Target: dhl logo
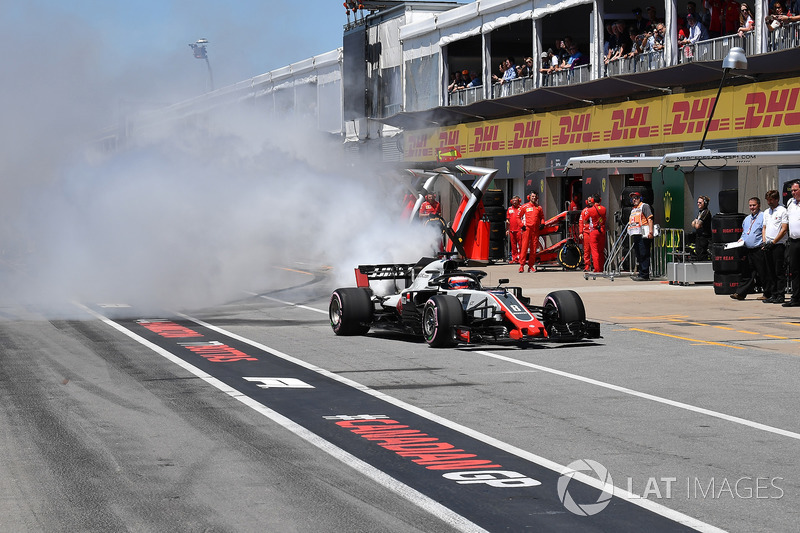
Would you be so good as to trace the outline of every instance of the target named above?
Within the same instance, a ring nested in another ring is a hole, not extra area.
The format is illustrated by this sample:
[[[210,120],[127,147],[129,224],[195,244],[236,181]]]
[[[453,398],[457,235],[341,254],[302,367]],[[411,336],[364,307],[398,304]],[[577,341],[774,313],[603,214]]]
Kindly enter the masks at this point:
[[[500,150],[505,148],[505,141],[498,140],[500,127],[497,125],[478,127],[474,129],[474,142],[471,148],[471,152],[479,152]]]
[[[584,113],[570,117],[568,116],[560,118],[559,123],[560,130],[559,134],[553,136],[553,144],[558,145],[563,145],[595,142],[599,140],[599,132],[590,132],[591,113]]]
[[[616,141],[626,139],[645,139],[659,136],[659,126],[655,125],[647,125],[649,106],[636,107],[638,108],[622,109],[616,110],[612,112],[612,128],[604,133],[604,141]]]
[[[776,127],[783,125],[794,126],[800,124],[800,111],[797,111],[800,88],[775,90],[768,92],[755,92],[747,95],[745,101],[747,112],[745,117],[737,118],[735,122],[735,129],[746,129]]]
[[[463,151],[464,147],[460,144],[460,131],[456,129],[453,130],[441,132],[438,137],[439,142],[438,147],[443,151],[447,151],[454,148],[457,151]]]
[[[525,149],[547,147],[547,137],[540,137],[541,124],[542,120],[532,120],[524,122],[516,122],[513,126],[513,132],[514,136],[511,145],[511,149]]]
[[[672,124],[664,124],[664,133],[667,135],[679,135],[703,132],[706,126],[706,122],[716,101],[715,97],[701,98],[690,101],[680,101],[673,103],[672,109],[673,117]],[[720,118],[711,120],[709,127],[709,131],[722,131],[730,129],[730,118]]]
[[[412,158],[415,157],[431,157],[434,153],[432,148],[427,146],[427,135],[423,134],[418,135],[409,135],[405,144],[406,148],[406,157]]]

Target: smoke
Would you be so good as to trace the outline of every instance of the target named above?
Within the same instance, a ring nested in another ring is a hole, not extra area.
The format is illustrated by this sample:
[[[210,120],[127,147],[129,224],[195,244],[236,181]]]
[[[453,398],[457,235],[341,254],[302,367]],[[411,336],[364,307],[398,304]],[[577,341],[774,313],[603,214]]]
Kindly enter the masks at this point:
[[[288,268],[315,271],[332,266],[331,284],[353,285],[352,268],[359,263],[413,261],[430,252],[434,236],[423,228],[400,222],[402,191],[383,166],[344,156],[340,139],[303,127],[306,121],[278,120],[258,113],[257,108],[229,109],[205,116],[194,124],[166,123],[159,129],[139,132],[134,143],[108,157],[87,157],[92,140],[120,118],[120,97],[146,84],[147,73],[97,69],[99,35],[67,17],[57,19],[60,39],[56,47],[6,27],[5,50],[21,50],[6,69],[14,85],[1,104],[4,120],[0,126],[0,214],[0,272],[4,299],[61,314],[70,308],[69,301],[127,303],[148,308],[198,308],[242,297],[244,290],[262,292],[284,287]],[[165,82],[139,97],[151,102],[176,102],[177,88]],[[30,83],[32,72],[45,72],[53,83]],[[54,28],[39,20],[40,34]],[[165,72],[161,64],[153,72]]]

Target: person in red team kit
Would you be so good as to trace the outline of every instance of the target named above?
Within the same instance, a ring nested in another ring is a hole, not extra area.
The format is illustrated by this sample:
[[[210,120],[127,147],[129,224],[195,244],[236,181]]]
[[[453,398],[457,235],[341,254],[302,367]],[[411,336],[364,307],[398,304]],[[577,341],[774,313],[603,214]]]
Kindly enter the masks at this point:
[[[587,205],[581,212],[579,219],[579,231],[578,238],[582,241],[583,247],[584,271],[588,272],[591,271],[591,254],[589,242],[590,240],[590,232],[591,228],[588,222],[589,216],[589,210],[593,203],[593,197],[590,196],[587,200]]]
[[[581,215],[579,226],[580,233],[580,237],[584,242],[584,249],[585,271],[589,271],[590,259],[594,266],[594,272],[602,272],[604,267],[606,238],[606,208],[600,204],[602,199],[598,193],[589,198],[590,206],[584,209]]]
[[[524,272],[524,267],[527,255],[528,268],[528,272],[536,272],[535,266],[537,253],[537,248],[539,233],[539,229],[544,219],[543,210],[538,204],[538,194],[532,191],[529,196],[529,202],[521,206],[519,216],[522,231],[521,236],[521,246],[519,254],[519,259],[520,265],[519,272]]]
[[[506,233],[508,236],[510,248],[511,262],[515,263],[519,261],[520,238],[521,223],[519,218],[521,197],[517,196],[513,196],[511,200],[511,206],[507,208]]]
[[[426,200],[422,204],[419,211],[419,215],[421,220],[426,221],[430,216],[435,215],[440,215],[441,212],[440,203],[435,200],[435,195],[431,193],[425,195]]]

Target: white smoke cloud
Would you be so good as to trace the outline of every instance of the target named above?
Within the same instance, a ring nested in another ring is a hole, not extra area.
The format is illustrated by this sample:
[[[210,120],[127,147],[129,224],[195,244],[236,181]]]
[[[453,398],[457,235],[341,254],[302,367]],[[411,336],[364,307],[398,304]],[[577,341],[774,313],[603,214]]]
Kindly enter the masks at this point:
[[[0,28],[0,42],[6,50],[19,50],[4,68],[14,83],[1,103],[0,148],[0,269],[7,298],[64,312],[72,298],[89,303],[114,301],[154,307],[194,308],[242,297],[242,290],[265,291],[281,287],[283,267],[332,265],[336,284],[353,285],[352,268],[359,263],[403,261],[411,263],[430,250],[434,236],[423,228],[399,222],[401,191],[381,178],[387,169],[344,157],[340,140],[302,128],[302,121],[277,121],[248,109],[240,113],[227,109],[195,127],[169,125],[136,138],[136,143],[106,159],[86,158],[89,141],[121,117],[123,99],[134,93],[141,102],[178,102],[178,84],[147,82],[151,75],[163,76],[168,67],[156,64],[151,71],[128,72],[116,65],[113,74],[98,68],[102,36],[68,17],[42,17],[35,31],[26,33],[14,28],[7,19]],[[58,26],[58,43],[38,38]],[[33,23],[35,12],[24,12],[15,23]]]

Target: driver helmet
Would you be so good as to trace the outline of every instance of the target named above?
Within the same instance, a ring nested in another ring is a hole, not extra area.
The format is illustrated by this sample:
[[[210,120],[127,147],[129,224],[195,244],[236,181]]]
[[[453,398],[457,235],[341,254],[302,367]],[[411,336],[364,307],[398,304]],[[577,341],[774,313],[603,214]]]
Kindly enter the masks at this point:
[[[453,276],[448,281],[448,289],[466,289],[470,288],[473,280],[471,278],[464,276]]]

